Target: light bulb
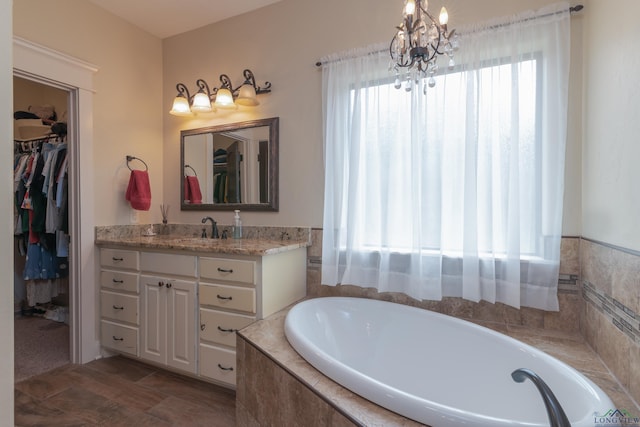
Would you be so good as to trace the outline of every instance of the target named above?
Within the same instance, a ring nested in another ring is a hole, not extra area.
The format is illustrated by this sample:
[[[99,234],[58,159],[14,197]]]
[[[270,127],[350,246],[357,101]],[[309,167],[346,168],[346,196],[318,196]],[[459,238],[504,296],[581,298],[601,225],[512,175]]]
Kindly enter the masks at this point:
[[[439,21],[442,26],[446,26],[448,23],[448,18],[449,20],[448,13],[445,7],[443,6],[440,12],[439,19]]]
[[[213,112],[210,100],[207,94],[201,91],[195,95],[193,100],[193,104],[191,108],[194,112],[202,113]]]
[[[174,98],[172,108],[170,114],[178,116],[188,116],[192,114],[188,100],[185,96],[179,95]]]
[[[415,1],[416,0],[407,0],[405,6],[405,15],[414,15],[416,6]]]
[[[220,109],[236,109],[237,107],[234,102],[233,97],[230,90],[225,88],[220,88],[217,92],[215,101],[214,106]]]
[[[236,104],[246,106],[256,106],[260,104],[257,99],[256,92],[254,86],[248,83],[246,83],[241,86],[236,100]]]

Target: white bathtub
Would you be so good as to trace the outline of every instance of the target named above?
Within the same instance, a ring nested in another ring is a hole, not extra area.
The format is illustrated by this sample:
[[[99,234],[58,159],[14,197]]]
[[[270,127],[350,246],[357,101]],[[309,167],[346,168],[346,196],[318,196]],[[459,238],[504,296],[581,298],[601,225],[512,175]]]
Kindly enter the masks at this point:
[[[516,383],[510,375],[515,369],[524,368],[532,369],[547,383],[561,404],[572,426],[594,426],[594,412],[603,413],[615,406],[601,389],[577,371],[554,358],[528,345],[499,333],[460,319],[408,306],[370,299],[333,297],[306,300],[294,306],[285,319],[285,333],[288,341],[301,356],[327,376],[350,390],[379,405],[413,420],[436,427],[457,426],[550,426],[543,401],[533,382]]]

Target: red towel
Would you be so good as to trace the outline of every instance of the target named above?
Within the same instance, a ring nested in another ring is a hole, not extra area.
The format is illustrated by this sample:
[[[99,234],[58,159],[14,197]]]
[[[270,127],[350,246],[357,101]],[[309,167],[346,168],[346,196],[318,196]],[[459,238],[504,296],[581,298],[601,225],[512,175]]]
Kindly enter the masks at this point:
[[[185,176],[185,198],[192,204],[202,204],[202,196],[197,176]]]
[[[137,170],[132,170],[127,190],[126,191],[126,200],[129,201],[133,209],[148,211],[151,205],[151,192],[148,173],[147,171]]]

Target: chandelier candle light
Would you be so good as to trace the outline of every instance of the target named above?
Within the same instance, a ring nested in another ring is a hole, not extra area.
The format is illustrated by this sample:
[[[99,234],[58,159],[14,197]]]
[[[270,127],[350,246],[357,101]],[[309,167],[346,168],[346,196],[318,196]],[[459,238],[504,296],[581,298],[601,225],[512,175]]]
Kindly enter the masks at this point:
[[[419,85],[420,81],[426,79],[429,87],[434,87],[436,82],[434,76],[438,70],[437,59],[439,55],[446,55],[449,59],[448,66],[451,70],[455,66],[454,53],[459,48],[459,43],[455,30],[447,31],[448,13],[445,7],[442,7],[438,22],[428,11],[428,0],[406,0],[403,13],[403,22],[397,27],[397,31],[392,40],[389,49],[392,62],[390,69],[394,71],[396,89],[402,88],[401,77],[401,69],[406,68],[404,87],[406,91],[411,91],[414,85]],[[424,85],[425,92],[428,85]]]
[[[250,106],[254,106],[258,105],[257,94],[267,93],[271,91],[271,83],[266,81],[264,87],[256,86],[255,78],[251,70],[246,69],[242,72],[245,80],[239,87],[233,88],[230,78],[225,74],[219,76],[221,84],[219,88],[210,89],[206,81],[199,79],[195,82],[198,88],[198,92],[191,96],[187,87],[183,83],[179,83],[175,86],[178,92],[174,100],[170,114],[178,116],[189,116],[195,113],[207,113],[214,112],[218,109],[236,109],[237,105]]]

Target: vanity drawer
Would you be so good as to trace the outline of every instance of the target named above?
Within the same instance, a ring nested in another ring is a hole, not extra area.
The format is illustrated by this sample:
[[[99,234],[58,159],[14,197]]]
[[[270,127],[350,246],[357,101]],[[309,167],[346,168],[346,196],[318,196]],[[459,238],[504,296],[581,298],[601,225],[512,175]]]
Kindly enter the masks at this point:
[[[110,319],[135,324],[139,323],[138,297],[136,296],[128,295],[106,291],[101,291],[101,316]]]
[[[125,353],[137,356],[138,350],[138,330],[137,328],[120,325],[108,321],[102,320],[101,323],[101,342],[103,346]]]
[[[200,258],[200,277],[205,278],[245,283],[250,284],[255,284],[255,261],[218,258]]]
[[[100,250],[100,262],[102,267],[112,267],[124,269],[137,270],[139,265],[139,254],[137,251],[114,249],[104,248]]]
[[[139,293],[138,282],[138,274],[118,271],[102,270],[100,274],[100,279],[101,287],[121,291]]]
[[[236,355],[235,351],[215,347],[204,344],[200,344],[200,375],[235,386],[236,382]]]
[[[191,277],[197,277],[196,260],[196,256],[165,253],[158,253],[142,252],[140,256],[140,270],[148,272],[176,275]]]
[[[208,284],[200,283],[200,304],[229,309],[243,311],[250,313],[256,313],[256,301],[255,290],[252,288],[247,288],[214,284]]]
[[[255,321],[255,317],[246,316],[238,314],[227,313],[208,309],[200,308],[200,339],[233,347],[236,347],[236,331],[241,329]]]

